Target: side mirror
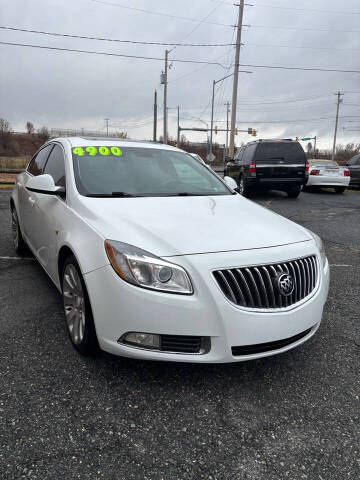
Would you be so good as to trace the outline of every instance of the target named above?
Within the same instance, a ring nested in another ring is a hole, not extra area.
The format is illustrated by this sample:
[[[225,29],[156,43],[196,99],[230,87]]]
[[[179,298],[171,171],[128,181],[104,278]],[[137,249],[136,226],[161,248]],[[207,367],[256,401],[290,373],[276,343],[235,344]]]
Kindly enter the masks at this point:
[[[238,186],[236,182],[232,177],[226,176],[225,175],[224,180],[228,187],[229,187],[233,190],[238,191]]]
[[[30,178],[26,185],[26,189],[33,192],[38,193],[50,195],[57,195],[63,197],[65,196],[65,188],[57,186],[56,187],[53,179],[51,175],[47,174],[44,174]]]

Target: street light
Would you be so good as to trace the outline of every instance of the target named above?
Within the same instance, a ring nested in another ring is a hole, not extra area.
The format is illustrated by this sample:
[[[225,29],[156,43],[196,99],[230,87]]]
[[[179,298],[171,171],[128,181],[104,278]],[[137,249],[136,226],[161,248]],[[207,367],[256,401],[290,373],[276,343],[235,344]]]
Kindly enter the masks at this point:
[[[218,80],[213,80],[212,97],[211,119],[210,134],[209,154],[210,155],[212,155],[212,143],[213,135],[214,107],[215,86],[215,85],[221,82],[226,79],[234,75],[234,73],[232,73]],[[239,69],[239,72],[246,73],[253,73],[250,71],[240,71]]]

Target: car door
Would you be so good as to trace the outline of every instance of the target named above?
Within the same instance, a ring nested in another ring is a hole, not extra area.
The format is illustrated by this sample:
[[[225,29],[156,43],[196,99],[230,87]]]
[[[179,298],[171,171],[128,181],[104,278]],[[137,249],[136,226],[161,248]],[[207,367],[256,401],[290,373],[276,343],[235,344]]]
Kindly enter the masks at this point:
[[[19,176],[16,185],[18,192],[19,209],[18,213],[22,230],[30,247],[35,250],[34,237],[36,234],[36,227],[34,221],[36,210],[36,197],[39,195],[26,189],[27,182],[34,176],[42,175],[44,166],[53,147],[53,144],[49,144],[39,150],[31,160],[25,172]]]
[[[244,147],[241,147],[236,153],[232,162],[227,163],[226,171],[225,175],[233,178],[237,181],[239,177],[240,169],[240,163],[242,155],[243,155]]]
[[[348,166],[350,173],[351,177],[350,178],[350,185],[359,186],[360,186],[360,155],[358,155],[350,160]]]
[[[57,263],[56,259],[57,249],[57,240],[59,232],[61,228],[61,220],[63,217],[63,209],[67,208],[65,198],[55,195],[37,194],[36,205],[36,212],[34,222],[37,227],[37,232],[34,236],[34,240],[38,257],[40,261],[50,276],[55,279],[57,272]],[[66,189],[65,164],[65,156],[63,148],[60,144],[55,144],[48,158],[43,170],[44,174],[51,175],[56,186],[63,187]]]

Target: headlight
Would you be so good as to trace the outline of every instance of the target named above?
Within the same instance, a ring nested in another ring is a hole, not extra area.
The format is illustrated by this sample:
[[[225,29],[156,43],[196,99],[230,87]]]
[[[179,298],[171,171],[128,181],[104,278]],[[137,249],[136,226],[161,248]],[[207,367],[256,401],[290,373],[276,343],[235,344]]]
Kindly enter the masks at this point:
[[[327,260],[325,251],[322,240],[321,239],[318,235],[313,232],[309,230],[308,231],[314,239],[316,243],[319,250],[320,255],[322,262],[323,268],[325,265]]]
[[[111,265],[117,274],[124,280],[132,284],[149,289],[157,290],[171,293],[192,294],[193,290],[189,276],[183,268],[179,266],[161,259],[145,251],[131,245],[111,240],[105,240],[105,249]]]

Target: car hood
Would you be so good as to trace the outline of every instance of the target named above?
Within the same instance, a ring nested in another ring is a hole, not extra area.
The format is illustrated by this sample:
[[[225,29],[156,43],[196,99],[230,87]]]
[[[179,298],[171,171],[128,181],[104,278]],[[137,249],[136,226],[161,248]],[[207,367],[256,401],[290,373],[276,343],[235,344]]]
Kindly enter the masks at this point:
[[[284,245],[311,240],[312,238],[306,229],[238,195],[224,196],[122,198],[95,198],[79,197],[79,203],[76,208],[81,216],[106,239],[116,240],[133,245],[159,256],[170,256],[256,249]]]

